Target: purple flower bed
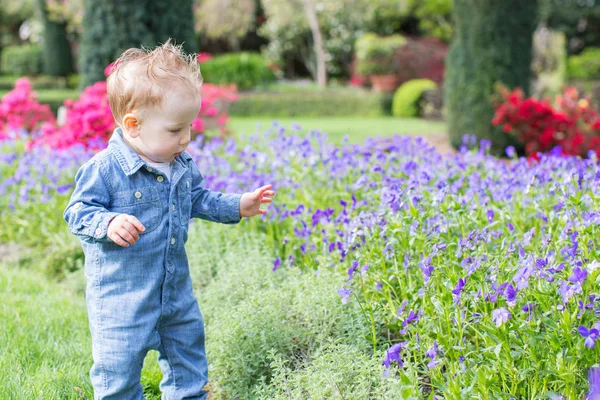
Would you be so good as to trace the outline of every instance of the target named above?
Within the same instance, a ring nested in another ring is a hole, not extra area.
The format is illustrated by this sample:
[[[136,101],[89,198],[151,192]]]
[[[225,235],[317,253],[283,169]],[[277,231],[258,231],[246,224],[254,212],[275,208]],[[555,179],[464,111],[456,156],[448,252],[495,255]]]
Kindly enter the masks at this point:
[[[368,338],[377,354],[387,349],[383,362],[391,379],[402,373],[422,392],[445,398],[480,396],[498,398],[536,398],[541,395],[580,398],[588,391],[588,371],[600,358],[597,342],[600,325],[598,240],[600,168],[595,159],[562,158],[548,155],[533,164],[522,158],[504,161],[486,155],[487,142],[472,150],[464,149],[454,156],[440,156],[425,140],[399,136],[339,147],[331,146],[320,132],[312,132],[306,137],[289,135],[276,123],[265,135],[241,142],[194,142],[189,148],[212,190],[243,191],[271,182],[278,194],[267,216],[244,222],[234,229],[251,229],[266,233],[273,256],[272,272],[291,267],[307,270],[334,268],[343,275],[338,293],[342,303],[358,301],[372,333]],[[62,230],[62,207],[71,191],[66,188],[77,166],[90,155],[79,151],[64,153],[24,153],[8,145],[0,163],[1,224],[12,227],[14,217],[35,223],[39,218],[32,210],[45,209],[48,226]],[[0,241],[16,235],[10,228],[0,234]],[[46,197],[53,197],[52,208],[43,208]],[[473,137],[465,137],[465,144],[473,145]]]

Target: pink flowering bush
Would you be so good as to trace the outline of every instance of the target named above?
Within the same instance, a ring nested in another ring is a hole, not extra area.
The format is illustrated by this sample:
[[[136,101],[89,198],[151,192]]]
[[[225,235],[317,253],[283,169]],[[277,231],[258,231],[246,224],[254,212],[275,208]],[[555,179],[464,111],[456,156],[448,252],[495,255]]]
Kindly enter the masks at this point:
[[[110,109],[105,81],[95,83],[85,89],[78,100],[66,100],[64,104],[66,111],[65,121],[61,124],[56,121],[48,105],[42,105],[37,102],[37,94],[31,90],[31,84],[26,78],[18,79],[15,89],[3,97],[0,103],[0,140],[8,138],[28,138],[28,150],[41,145],[54,149],[68,149],[75,145],[81,145],[88,150],[98,150],[105,147],[116,125]],[[201,109],[192,125],[192,139],[209,130],[217,130],[223,135],[230,132],[227,128],[228,116],[227,110],[229,105],[238,98],[234,88],[227,86],[204,84],[201,89],[202,101]],[[109,73],[113,64],[106,68],[105,73]]]
[[[20,138],[24,132],[31,132],[37,130],[46,122],[54,123],[54,117],[49,105],[40,104],[37,99],[37,93],[32,90],[32,86],[28,79],[24,78],[19,78],[15,84],[15,89],[5,95],[0,102],[0,140],[11,138]]]

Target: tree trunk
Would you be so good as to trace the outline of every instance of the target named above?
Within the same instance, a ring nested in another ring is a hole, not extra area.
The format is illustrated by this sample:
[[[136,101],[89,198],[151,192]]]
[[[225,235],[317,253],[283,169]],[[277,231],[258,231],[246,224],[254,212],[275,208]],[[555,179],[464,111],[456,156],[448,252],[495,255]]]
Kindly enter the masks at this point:
[[[317,66],[317,84],[322,87],[325,87],[327,83],[327,75],[325,59],[325,52],[321,32],[319,26],[314,3],[314,0],[303,0],[303,7],[312,33]]]

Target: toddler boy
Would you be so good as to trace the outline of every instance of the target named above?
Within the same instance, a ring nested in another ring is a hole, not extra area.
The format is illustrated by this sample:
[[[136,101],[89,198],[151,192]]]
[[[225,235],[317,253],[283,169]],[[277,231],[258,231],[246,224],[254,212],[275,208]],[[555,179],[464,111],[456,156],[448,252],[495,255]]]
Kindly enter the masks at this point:
[[[159,364],[164,376],[160,386],[164,399],[205,399],[208,393],[202,389],[208,381],[204,339],[204,323],[193,291],[185,248],[190,217],[226,224],[236,224],[243,218],[267,213],[260,209],[261,203],[270,203],[274,194],[270,184],[245,194],[225,194],[205,189],[203,176],[189,154],[185,150],[190,141],[190,126],[199,112],[201,102],[199,90],[202,80],[195,57],[183,54],[181,47],[167,43],[152,50],[128,49],[115,63],[107,82],[109,102],[117,125],[107,147],[83,165],[75,175],[76,187],[63,215],[71,231],[80,238],[85,257],[86,297],[94,363],[90,375],[96,399],[143,399],[140,375],[145,354],[152,349],[159,351]]]

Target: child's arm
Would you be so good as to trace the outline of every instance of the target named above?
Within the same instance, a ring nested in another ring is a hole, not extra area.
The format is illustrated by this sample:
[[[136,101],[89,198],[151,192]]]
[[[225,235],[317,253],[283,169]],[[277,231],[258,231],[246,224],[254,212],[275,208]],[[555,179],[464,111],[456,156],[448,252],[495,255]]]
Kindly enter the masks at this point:
[[[63,217],[67,223],[70,231],[81,238],[107,242],[112,240],[107,235],[108,226],[111,220],[120,213],[109,212],[106,208],[109,204],[110,200],[110,195],[109,188],[105,180],[98,164],[94,161],[89,161],[80,168],[75,177],[75,189],[67,206],[64,212]]]
[[[228,194],[212,191],[204,187],[204,179],[197,166],[194,161],[190,161],[190,165],[192,172],[192,177],[191,198],[192,204],[191,217],[226,224],[234,224],[239,223],[241,219],[240,210],[240,202],[241,194]]]

